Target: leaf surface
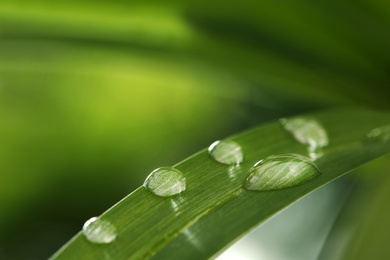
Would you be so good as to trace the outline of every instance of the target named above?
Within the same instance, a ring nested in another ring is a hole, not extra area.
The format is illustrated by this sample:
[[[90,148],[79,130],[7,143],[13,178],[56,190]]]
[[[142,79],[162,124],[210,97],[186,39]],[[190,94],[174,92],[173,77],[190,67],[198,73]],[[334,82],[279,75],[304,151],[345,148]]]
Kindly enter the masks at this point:
[[[109,221],[117,227],[118,233],[116,241],[107,245],[99,245],[88,242],[80,232],[76,236],[53,256],[53,259],[107,259],[151,258],[158,259],[195,259],[211,257],[257,225],[311,191],[337,178],[363,164],[390,152],[389,142],[370,142],[366,137],[367,133],[374,128],[387,124],[390,120],[390,114],[386,113],[352,109],[330,110],[311,115],[321,122],[329,136],[330,144],[324,150],[323,156],[314,161],[321,172],[320,176],[301,185],[281,190],[261,192],[243,190],[243,186],[249,169],[258,161],[268,156],[286,153],[297,153],[306,155],[306,147],[299,143],[284,130],[278,121],[266,124],[229,138],[240,144],[244,153],[244,162],[239,166],[230,166],[219,163],[210,158],[206,149],[174,166],[187,177],[187,188],[185,192],[169,198],[159,197],[140,187],[103,214],[101,218]]]

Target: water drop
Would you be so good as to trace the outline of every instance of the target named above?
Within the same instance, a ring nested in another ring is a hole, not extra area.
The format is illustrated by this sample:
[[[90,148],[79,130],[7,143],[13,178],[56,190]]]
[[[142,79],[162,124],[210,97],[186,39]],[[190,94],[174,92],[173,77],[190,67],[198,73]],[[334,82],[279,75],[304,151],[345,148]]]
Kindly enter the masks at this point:
[[[280,121],[286,131],[290,132],[298,142],[302,143],[308,147],[308,152],[310,157],[315,158],[321,156],[321,151],[323,147],[327,146],[329,142],[328,139],[327,133],[323,126],[316,120],[312,118],[300,117],[288,119],[284,118],[280,120]]]
[[[278,155],[270,156],[256,163],[250,170],[244,187],[249,190],[257,190],[262,191],[283,189],[301,184],[319,175],[320,173],[316,165],[307,157],[297,154],[284,154]]]
[[[87,240],[93,243],[104,244],[110,243],[116,239],[116,228],[110,222],[103,220],[102,220],[97,217],[94,217],[85,222],[83,226],[83,233]]]
[[[212,158],[221,163],[231,165],[235,165],[240,164],[243,160],[244,155],[243,154],[241,147],[237,142],[231,141],[226,140],[224,141],[217,141],[210,145],[208,149],[209,154]]]
[[[386,142],[390,140],[390,125],[387,125],[377,128],[371,130],[367,135],[368,140],[369,140],[373,142]]]
[[[166,197],[172,196],[180,193],[186,189],[186,179],[182,173],[178,170],[172,167],[162,167],[153,171],[147,178],[144,183],[144,187],[149,190],[155,194],[159,196]]]

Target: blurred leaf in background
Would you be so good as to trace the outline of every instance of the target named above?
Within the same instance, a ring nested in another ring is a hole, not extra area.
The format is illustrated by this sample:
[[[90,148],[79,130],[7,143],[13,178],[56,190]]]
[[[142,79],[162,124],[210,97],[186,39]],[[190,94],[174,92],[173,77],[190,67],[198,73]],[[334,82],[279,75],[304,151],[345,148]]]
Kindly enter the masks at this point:
[[[385,110],[389,109],[388,95],[390,59],[390,3],[386,1],[356,1],[352,3],[341,3],[337,1],[280,0],[264,3],[253,1],[112,1],[95,1],[3,0],[0,4],[0,193],[0,259],[41,259],[49,256],[78,231],[86,219],[99,214],[140,185],[149,172],[158,166],[174,164],[214,141],[258,123],[268,120],[331,106],[362,106]]]

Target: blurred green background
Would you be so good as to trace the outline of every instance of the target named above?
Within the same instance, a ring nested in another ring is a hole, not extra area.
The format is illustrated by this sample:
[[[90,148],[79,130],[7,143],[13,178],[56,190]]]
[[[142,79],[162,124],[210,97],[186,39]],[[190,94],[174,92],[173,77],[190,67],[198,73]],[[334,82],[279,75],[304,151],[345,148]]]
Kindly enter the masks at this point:
[[[1,0],[0,6],[0,259],[40,259],[48,257],[80,230],[85,220],[101,213],[143,183],[148,173],[157,167],[174,164],[216,140],[263,122],[285,116],[336,106],[360,106],[382,110],[390,110],[390,2],[385,0],[364,0],[349,2],[299,0],[295,1],[277,0],[271,2],[243,1],[97,1]],[[370,167],[386,173],[386,161],[382,160],[380,166]],[[386,202],[387,194],[378,199]]]

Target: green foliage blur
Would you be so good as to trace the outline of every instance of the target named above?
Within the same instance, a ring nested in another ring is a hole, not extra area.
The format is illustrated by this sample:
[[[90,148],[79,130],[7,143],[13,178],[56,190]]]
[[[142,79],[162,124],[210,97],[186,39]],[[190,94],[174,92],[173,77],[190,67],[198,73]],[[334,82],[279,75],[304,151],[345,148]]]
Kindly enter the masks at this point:
[[[360,106],[383,110],[389,110],[390,56],[390,2],[383,0],[363,0],[350,2],[297,0],[253,1],[97,1],[1,0],[0,6],[0,259],[40,259],[48,257],[80,230],[85,220],[101,213],[142,184],[149,172],[159,166],[172,165],[219,139],[259,123],[284,116],[336,106]]]

